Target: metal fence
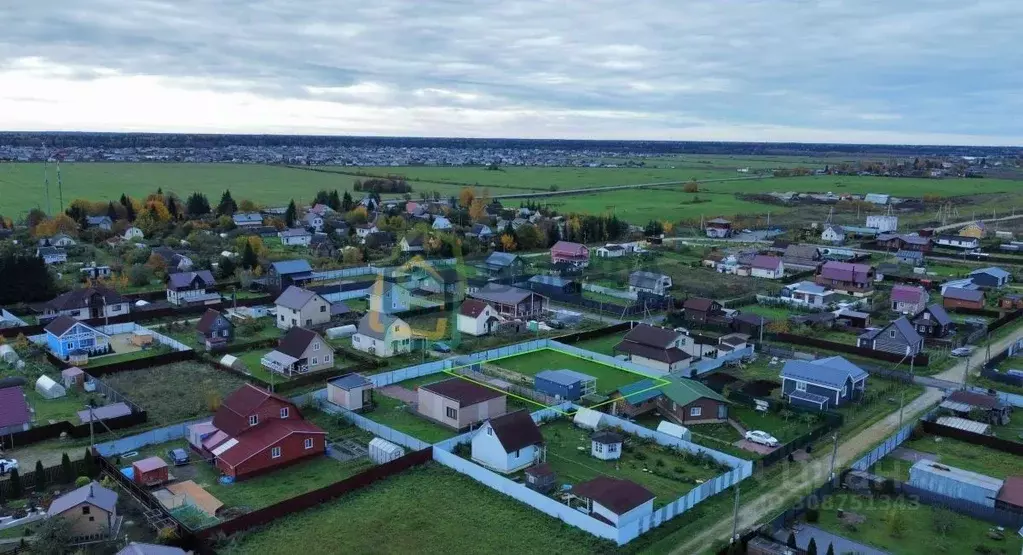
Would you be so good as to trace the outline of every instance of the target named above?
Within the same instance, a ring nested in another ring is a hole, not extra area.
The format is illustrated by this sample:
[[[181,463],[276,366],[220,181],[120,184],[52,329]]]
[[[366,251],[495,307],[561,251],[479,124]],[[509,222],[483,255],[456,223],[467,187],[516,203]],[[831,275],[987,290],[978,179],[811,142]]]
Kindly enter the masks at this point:
[[[199,419],[171,425],[111,441],[96,444],[96,451],[103,456],[112,456],[138,450],[146,446],[155,445],[187,437],[188,428],[195,424],[208,422],[212,419],[208,418]]]
[[[608,366],[644,376],[652,378],[661,378],[668,373],[606,355],[586,350],[570,345],[564,344],[554,340],[550,340],[548,347],[558,350],[589,360],[595,361]]]
[[[0,309],[0,321],[12,322],[10,323],[14,324],[10,327],[22,327],[29,325],[24,321],[12,313],[5,309]]]
[[[637,300],[638,296],[636,292],[624,291],[617,289],[609,288],[593,284],[584,283],[581,288],[584,290],[594,292],[613,297],[633,301]]]
[[[906,483],[896,482],[895,487],[896,491],[908,496],[925,505],[940,507],[957,513],[975,518],[1014,530],[1018,530],[1023,524],[1023,513],[1015,512],[979,504],[968,500],[950,497],[934,492],[916,487]]]
[[[326,397],[326,390],[321,390],[314,393],[313,396],[318,407],[322,411],[340,416],[362,429],[393,443],[396,443],[417,451],[429,448],[431,445],[418,439],[371,420],[344,408],[330,403]]]

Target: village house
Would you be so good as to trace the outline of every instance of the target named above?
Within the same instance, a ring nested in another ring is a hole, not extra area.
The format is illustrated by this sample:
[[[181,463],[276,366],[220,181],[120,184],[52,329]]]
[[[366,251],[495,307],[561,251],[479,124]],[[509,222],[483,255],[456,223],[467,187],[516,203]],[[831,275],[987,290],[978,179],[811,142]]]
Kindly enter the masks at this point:
[[[327,234],[323,233],[314,233],[311,238],[309,245],[309,251],[314,257],[329,258],[333,258],[337,255],[338,251],[336,246]]]
[[[475,238],[481,241],[487,241],[494,235],[493,231],[488,225],[476,223],[471,228],[467,235]]]
[[[67,316],[59,316],[49,323],[44,329],[47,344],[53,354],[62,360],[67,360],[81,356],[87,357],[95,355],[106,354],[110,348],[110,336],[84,323]]]
[[[695,297],[684,300],[683,307],[684,311],[683,316],[686,321],[702,324],[713,323],[724,319],[725,314],[720,303],[711,299]]]
[[[424,252],[423,239],[423,235],[419,234],[415,234],[413,235],[407,235],[403,237],[399,244],[402,252],[408,254],[415,254]]]
[[[325,222],[322,214],[310,211],[305,214],[303,218],[303,222],[306,228],[318,232],[323,231]]]
[[[551,247],[551,263],[565,262],[586,268],[589,264],[589,248],[582,244],[565,241],[559,241]]]
[[[975,309],[979,310],[984,308],[985,304],[985,295],[983,291],[976,289],[969,289],[954,287],[948,287],[943,289],[942,296],[942,303],[945,308],[952,309],[960,308]]]
[[[830,304],[835,292],[828,289],[813,282],[807,281],[801,281],[796,283],[785,286],[781,292],[781,298],[793,304],[816,308],[823,308]]]
[[[876,242],[879,248],[894,250],[900,250],[915,251],[924,253],[931,252],[932,244],[931,238],[922,236],[917,234],[905,234],[883,233],[877,236]]]
[[[275,300],[276,316],[276,324],[278,328],[285,330],[298,326],[309,328],[318,326],[328,323],[331,319],[331,305],[326,299],[314,292],[295,286],[290,286]]]
[[[377,279],[371,287],[369,295],[369,310],[373,312],[378,312],[390,314],[407,311],[411,308],[411,292],[406,288],[393,282],[382,279]]]
[[[298,407],[290,400],[250,384],[245,384],[226,398],[215,414],[212,423],[217,430],[202,441],[202,448],[212,454],[215,466],[228,476],[239,480],[266,473],[311,457],[322,456],[325,451],[326,433],[316,425],[304,419]]]
[[[892,311],[904,314],[917,314],[925,308],[929,299],[929,294],[925,288],[918,286],[912,286],[899,284],[894,286],[890,294],[891,306]]]
[[[289,376],[322,370],[333,367],[334,362],[332,348],[318,333],[301,327],[293,327],[279,340],[277,348],[261,357],[261,365],[268,370]]]
[[[866,381],[868,376],[867,372],[842,357],[836,356],[812,361],[789,360],[785,363],[779,375],[782,380],[782,393],[792,404],[823,411],[843,406],[859,399],[865,390]]]
[[[706,222],[705,229],[706,238],[726,238],[732,235],[732,225],[730,221],[722,218],[714,218]]]
[[[765,255],[758,255],[754,257],[751,266],[751,276],[754,277],[769,279],[779,279],[784,277],[784,267],[782,259],[777,257]]]
[[[312,269],[307,260],[301,259],[296,260],[291,260],[272,262],[267,272],[266,282],[269,289],[273,292],[279,294],[291,286],[296,286],[301,287],[312,281],[313,277]]]
[[[938,304],[930,304],[912,318],[911,322],[919,334],[927,338],[942,338],[949,334],[954,328],[954,324],[950,317],[942,306]]]
[[[506,413],[506,395],[499,391],[457,377],[420,386],[417,390],[417,410],[419,414],[440,424],[456,430],[463,430],[495,415],[502,415]]]
[[[614,352],[626,355],[627,359],[637,364],[665,372],[672,372],[684,369],[690,364],[692,356],[680,347],[685,338],[684,334],[669,329],[643,324],[638,324],[629,331],[618,344],[614,346]]]
[[[620,528],[652,514],[655,495],[645,488],[631,481],[604,476],[600,476],[594,479],[576,484],[572,490],[573,495],[587,502],[583,508],[590,516]]]
[[[819,248],[811,245],[789,245],[785,250],[782,258],[785,268],[798,272],[811,270],[816,271],[820,266],[822,262],[822,256]]]
[[[163,260],[168,272],[186,272],[191,270],[194,264],[193,260],[188,256],[165,246],[152,249],[152,254]]]
[[[828,243],[839,244],[843,243],[846,239],[846,233],[842,226],[831,224],[825,226],[821,236],[821,240]]]
[[[380,231],[375,224],[369,223],[361,224],[355,225],[356,235],[359,238],[365,240],[365,238],[371,234],[376,233]]]
[[[67,252],[62,248],[47,246],[45,247],[38,247],[36,250],[36,257],[41,258],[46,265],[61,264],[67,262]]]
[[[352,336],[352,347],[357,350],[384,358],[410,352],[413,348],[411,327],[404,320],[387,314],[372,311],[366,313],[360,320],[358,324],[358,332]]]
[[[548,298],[535,292],[515,287],[489,283],[477,291],[469,294],[470,297],[483,301],[491,305],[502,318],[529,320],[542,317],[548,311]]]
[[[6,435],[27,430],[31,427],[32,414],[27,403],[25,395],[20,386],[0,387],[0,435]],[[0,469],[0,473],[6,472],[6,468]]]
[[[518,410],[487,420],[474,434],[471,441],[471,456],[473,461],[487,468],[503,474],[510,474],[530,466],[539,458],[544,439],[539,429],[527,410]]]
[[[1012,277],[1011,273],[1001,268],[995,267],[988,267],[969,272],[969,276],[975,284],[981,288],[988,289],[995,289],[1000,288],[1006,285],[1011,281]]]
[[[41,320],[46,320],[61,316],[67,316],[80,320],[117,316],[127,314],[130,308],[128,300],[112,289],[104,286],[96,286],[71,290],[47,302],[42,306],[43,310]]]
[[[46,517],[67,521],[69,538],[73,543],[79,539],[93,541],[117,537],[124,518],[118,515],[117,507],[118,497],[116,492],[104,487],[96,481],[91,482],[54,499],[47,510]]]
[[[499,319],[496,310],[484,301],[473,299],[466,299],[461,304],[457,318],[457,328],[459,332],[474,336],[489,335],[497,330]]]
[[[868,215],[865,222],[866,227],[876,229],[878,233],[894,232],[897,231],[898,225],[898,217],[893,215]]]
[[[974,250],[979,248],[980,244],[979,238],[954,235],[939,235],[934,238],[935,244],[946,247],[968,250]]]
[[[960,390],[951,393],[939,406],[963,417],[969,418],[973,412],[980,412],[982,421],[995,425],[1004,425],[1009,423],[1012,406],[1004,402],[996,395]]]
[[[205,345],[206,349],[211,351],[225,347],[234,337],[234,324],[225,316],[219,311],[212,309],[207,309],[196,325],[196,330],[198,342]]]
[[[144,232],[140,228],[132,226],[128,226],[122,235],[126,241],[132,241],[141,240],[145,238]]]
[[[962,237],[969,237],[979,239],[985,239],[988,233],[986,224],[982,221],[977,220],[968,224],[958,230],[958,235]]]
[[[530,290],[546,295],[558,297],[581,295],[582,290],[582,284],[576,281],[558,276],[544,275],[536,275],[527,280],[527,284]]]
[[[673,285],[671,277],[666,275],[647,271],[635,271],[629,274],[628,282],[629,292],[638,293],[642,292],[657,295],[664,296]]]
[[[872,291],[876,271],[870,265],[832,261],[829,261],[822,266],[815,279],[817,284],[856,295],[863,294]]]
[[[195,304],[207,304],[220,302],[221,296],[215,291],[206,291],[215,287],[215,278],[208,269],[196,272],[182,272],[168,274],[166,280],[166,297],[168,302],[177,306],[183,306]]]
[[[449,219],[443,216],[436,216],[432,223],[432,229],[439,230],[448,230],[452,228],[452,224]]]
[[[110,266],[98,266],[93,263],[89,266],[84,267],[79,270],[84,279],[91,280],[108,279],[113,275]]]
[[[109,231],[112,229],[113,223],[112,219],[108,216],[86,216],[86,227],[91,228],[96,227],[105,231]]]
[[[525,261],[517,255],[509,253],[499,252],[492,252],[480,267],[487,276],[494,278],[503,278],[516,277],[524,273],[525,267]]]
[[[396,237],[393,232],[385,231],[379,231],[371,233],[365,237],[363,241],[365,246],[370,249],[379,250],[389,249],[396,244]]]
[[[924,261],[924,253],[919,251],[907,250],[900,250],[896,252],[895,256],[897,263],[901,264],[910,265],[914,267],[918,267],[922,265]]]
[[[693,424],[725,422],[728,418],[728,402],[724,397],[700,382],[683,378],[675,378],[668,384],[661,387],[662,396],[657,399],[657,410],[662,416],[683,426]]]
[[[39,239],[38,244],[39,247],[47,247],[47,246],[64,248],[74,246],[77,244],[75,240],[69,236],[63,233],[58,233],[52,236]]]
[[[251,213],[236,213],[232,215],[232,220],[235,225],[240,228],[249,228],[261,226],[263,225],[263,216],[257,212],[253,212]]]
[[[624,439],[622,435],[611,431],[600,431],[595,433],[591,437],[591,456],[600,460],[618,460],[621,458]]]
[[[656,383],[651,379],[643,379],[620,388],[611,394],[611,415],[622,415],[629,418],[633,418],[656,410],[656,401],[662,394]]]
[[[426,265],[413,269],[411,281],[414,288],[426,291],[435,294],[443,294],[446,299],[459,300],[465,296],[462,286],[464,280],[456,268],[441,268],[435,269]]]
[[[627,250],[624,246],[617,244],[607,244],[594,250],[594,256],[598,258],[619,258],[623,257],[627,254]]]
[[[742,333],[754,337],[760,337],[762,332],[771,321],[765,317],[761,315],[749,313],[742,313],[738,314],[733,314],[731,319],[728,323],[730,329],[734,332]]]
[[[304,228],[295,228],[293,229],[287,229],[279,232],[278,235],[282,245],[287,246],[307,246],[310,244],[313,234]]]
[[[871,330],[859,336],[857,340],[857,347],[878,351],[882,351],[898,355],[915,356],[923,350],[924,340],[907,318],[903,316],[882,327]]]

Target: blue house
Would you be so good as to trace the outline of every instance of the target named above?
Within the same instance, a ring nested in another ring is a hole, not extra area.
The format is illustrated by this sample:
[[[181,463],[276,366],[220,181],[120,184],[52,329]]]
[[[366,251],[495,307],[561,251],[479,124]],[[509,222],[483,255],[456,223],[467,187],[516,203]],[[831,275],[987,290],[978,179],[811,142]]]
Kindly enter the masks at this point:
[[[787,361],[779,374],[783,384],[783,393],[793,405],[825,410],[845,405],[859,398],[865,389],[867,372],[842,357],[835,356],[808,362],[795,360]]]
[[[67,360],[73,355],[91,355],[106,354],[110,349],[109,336],[95,329],[84,323],[67,316],[59,316],[48,324],[44,329],[48,346],[55,355],[63,360]]]
[[[595,393],[596,389],[596,378],[582,373],[566,369],[558,370],[544,370],[534,376],[534,389],[541,392],[561,399],[574,401],[588,394]]]
[[[980,287],[985,288],[999,288],[1007,284],[1011,279],[1011,274],[1006,270],[996,267],[989,267],[972,271],[969,275],[974,283]]]

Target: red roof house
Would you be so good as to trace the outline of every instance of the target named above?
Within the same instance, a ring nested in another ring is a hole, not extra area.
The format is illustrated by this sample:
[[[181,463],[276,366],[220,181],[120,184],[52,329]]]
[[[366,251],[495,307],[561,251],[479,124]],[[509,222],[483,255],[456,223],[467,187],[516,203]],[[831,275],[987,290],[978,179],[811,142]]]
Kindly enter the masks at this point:
[[[584,267],[588,265],[589,261],[589,249],[584,245],[566,241],[559,241],[553,245],[551,252],[552,263],[565,262]]]
[[[871,265],[832,261],[829,261],[822,266],[815,280],[816,284],[851,293],[862,293],[872,290],[875,271]]]
[[[225,399],[213,420],[213,425],[219,430],[204,441],[203,445],[215,458],[215,465],[227,475],[239,480],[270,471],[325,452],[326,433],[315,425],[304,420],[298,408],[290,400],[247,383]]]

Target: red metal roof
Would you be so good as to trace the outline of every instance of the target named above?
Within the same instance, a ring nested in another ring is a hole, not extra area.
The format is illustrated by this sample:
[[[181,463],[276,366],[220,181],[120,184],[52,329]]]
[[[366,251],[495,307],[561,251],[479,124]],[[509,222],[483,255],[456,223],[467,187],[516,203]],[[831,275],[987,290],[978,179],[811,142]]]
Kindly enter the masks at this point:
[[[326,435],[326,433],[314,424],[303,420],[285,419],[281,420],[272,420],[263,425],[239,435],[233,438],[238,442],[217,457],[231,467],[235,467],[257,454],[275,445],[288,436],[294,433]]]
[[[584,245],[577,243],[565,241],[557,241],[550,250],[553,253],[571,256],[582,256],[588,254],[588,248]]]
[[[269,399],[273,398],[290,406],[292,411],[297,411],[297,407],[290,400],[250,384],[245,384],[225,399],[212,420],[215,427],[231,435],[237,435],[248,429],[248,416],[256,412],[261,405]]]
[[[21,387],[9,387],[0,389],[0,428],[11,426],[21,426],[31,421],[31,415]]]
[[[1005,480],[1002,488],[997,496],[997,500],[1007,504],[1019,507],[1023,507],[1023,476],[1008,476]]]
[[[631,481],[611,478],[605,476],[601,476],[592,480],[578,484],[572,490],[573,494],[581,497],[588,498],[620,515],[632,510],[655,497],[655,495],[643,487]]]
[[[135,462],[132,465],[136,472],[140,472],[145,473],[161,469],[167,467],[167,463],[161,458],[156,456],[152,456]]]
[[[489,305],[483,301],[475,299],[465,299],[460,307],[459,313],[472,318],[478,317]]]

